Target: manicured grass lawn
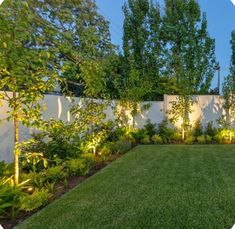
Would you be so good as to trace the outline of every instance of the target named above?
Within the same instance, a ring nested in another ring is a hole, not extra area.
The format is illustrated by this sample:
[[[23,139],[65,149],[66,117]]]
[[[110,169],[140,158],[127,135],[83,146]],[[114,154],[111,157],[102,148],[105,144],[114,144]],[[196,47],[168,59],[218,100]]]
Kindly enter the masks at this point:
[[[109,228],[131,228],[135,229],[139,228],[192,229],[213,229],[230,229],[235,222],[235,146],[229,145],[207,145],[198,146],[173,145],[169,146],[140,146],[136,148],[87,180],[79,186],[32,217],[19,226],[19,228],[39,229],[64,228],[62,229],[83,228],[96,228],[100,229]]]

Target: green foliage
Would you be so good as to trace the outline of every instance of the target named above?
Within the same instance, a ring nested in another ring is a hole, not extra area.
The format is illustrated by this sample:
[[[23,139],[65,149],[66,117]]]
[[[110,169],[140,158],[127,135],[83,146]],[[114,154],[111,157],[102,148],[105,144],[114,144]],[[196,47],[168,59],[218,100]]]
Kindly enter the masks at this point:
[[[196,138],[203,135],[203,129],[201,123],[201,121],[199,120],[197,120],[193,128],[192,133],[193,131],[193,136]]]
[[[13,173],[13,164],[7,164],[3,161],[1,162],[0,160],[0,178],[3,177],[10,177]]]
[[[207,143],[209,143],[207,144],[212,143],[212,136],[207,135],[205,136],[206,142]]]
[[[80,135],[76,128],[75,129],[74,123],[65,123],[61,121],[51,120],[46,122],[44,126],[44,131],[33,135],[33,143],[28,146],[28,147],[24,149],[25,155],[31,155],[33,151],[34,155],[40,155],[41,160],[38,161],[39,165],[39,169],[45,165],[46,159],[50,160],[46,162],[52,163],[56,156],[62,159],[69,157],[76,157],[81,154],[80,146],[81,144],[81,140]]]
[[[141,139],[141,143],[144,144],[150,144],[151,142],[150,137],[151,136],[147,135],[145,136]]]
[[[104,143],[99,151],[99,155],[105,160],[112,154],[115,153],[114,148],[115,143],[113,142],[108,142]]]
[[[182,141],[182,136],[180,132],[178,132],[175,130],[174,134],[172,136],[173,143],[181,143]]]
[[[131,142],[136,143],[140,143],[144,140],[147,135],[147,132],[143,129],[134,129],[136,130],[132,130],[130,133],[130,138]]]
[[[219,120],[219,123],[223,125],[223,128],[229,129],[233,129],[232,128],[235,122],[235,34],[233,31],[232,35],[231,42],[232,53],[230,65],[230,72],[228,76],[226,77],[225,78],[223,84],[223,96],[224,100],[223,107],[225,111],[225,115],[222,115]]]
[[[205,144],[206,142],[206,137],[204,135],[200,135],[202,136],[199,136],[196,138],[198,143],[201,144]]]
[[[97,153],[97,148],[101,146],[105,141],[107,138],[107,134],[106,130],[100,130],[87,135],[86,137],[86,141],[82,143],[81,148],[83,152],[87,153],[91,153],[92,152],[95,156]]]
[[[42,188],[44,189],[35,189],[33,193],[29,195],[25,195],[20,198],[20,210],[26,211],[27,212],[32,211],[39,208],[40,207],[46,204],[48,200],[50,197],[50,195],[46,188]]]
[[[165,0],[165,13],[163,16],[162,34],[164,42],[166,63],[165,67],[166,69],[165,74],[169,76],[170,75],[176,78],[178,87],[180,87],[183,94],[198,94],[207,93],[214,75],[215,55],[215,42],[208,34],[206,15],[201,13],[200,7],[198,2],[194,0],[187,1],[177,0],[174,1],[170,0]]]
[[[34,172],[33,172],[22,174],[22,179],[27,180],[25,179],[29,179],[29,185],[31,185],[33,187],[41,189],[44,187],[49,187],[50,185],[48,184],[54,184],[60,182],[62,182],[68,175],[63,166],[61,165],[56,165],[58,166],[53,166],[39,172],[38,173]]]
[[[158,134],[161,136],[163,143],[168,144],[172,143],[175,140],[173,140],[174,138],[174,134],[175,136],[176,130],[174,129],[169,127],[169,123],[167,119],[164,119],[158,126]]]
[[[14,182],[12,178],[13,177],[7,178],[1,177],[0,184],[0,218],[8,218],[15,219],[19,211],[20,202],[20,198],[25,195],[24,194],[22,190],[22,185],[16,186],[14,186]]]
[[[125,140],[120,140],[122,141],[117,141],[113,143],[113,152],[115,152],[119,154],[123,154],[129,151],[132,147],[131,148],[131,143],[129,141]]]
[[[186,137],[185,144],[189,144],[187,145],[192,144],[193,144],[195,140],[196,139],[192,136],[190,135]]]
[[[217,133],[216,127],[215,129],[213,126],[213,122],[208,122],[205,128],[204,134],[207,135],[211,136],[213,139]]]
[[[128,131],[127,128],[128,127],[115,127],[115,128],[108,132],[107,141],[109,141],[113,142],[121,140],[126,141],[124,140],[128,137],[126,136]]]
[[[235,142],[235,133],[234,129],[233,131],[229,129],[222,129],[218,131],[214,138],[215,138],[216,142],[220,144],[229,144]]]
[[[88,173],[93,166],[94,164],[94,160],[92,160],[87,157],[88,158],[80,158],[67,160],[64,164],[65,169],[67,170],[69,175],[71,176],[78,175],[84,175]]]
[[[185,132],[187,132],[189,130],[190,126],[189,114],[190,114],[193,112],[192,107],[196,102],[195,101],[192,97],[193,96],[185,95],[179,95],[176,100],[177,101],[172,101],[171,104],[172,104],[171,109],[168,110],[167,113],[170,117],[169,120],[173,123],[177,123],[180,119],[182,123],[181,128],[182,126],[182,138],[184,141],[185,137]]]
[[[151,119],[148,119],[146,125],[145,123],[144,128],[148,136],[151,138],[157,133],[157,129],[156,124],[152,124],[150,120]]]
[[[163,144],[163,140],[161,136],[159,135],[155,135],[150,139],[152,140],[154,144]]]
[[[21,161],[22,169],[23,169],[27,171],[32,171],[37,172],[45,168],[47,168],[48,164],[48,162],[47,158],[44,157],[43,153],[39,153],[35,152],[31,153],[30,152],[23,154],[23,156],[21,157]]]

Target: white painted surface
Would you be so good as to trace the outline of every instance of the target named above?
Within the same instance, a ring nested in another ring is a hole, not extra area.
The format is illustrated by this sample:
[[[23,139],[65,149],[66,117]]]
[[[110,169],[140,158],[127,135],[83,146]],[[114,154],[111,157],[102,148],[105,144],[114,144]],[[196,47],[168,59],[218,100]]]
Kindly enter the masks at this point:
[[[216,120],[220,117],[223,112],[222,104],[223,99],[219,96],[204,95],[206,96],[196,96],[194,97],[197,102],[193,107],[193,111],[194,110],[190,116],[191,123],[194,124],[195,121],[199,119],[201,120],[203,126],[205,126],[209,121],[213,121],[214,125],[217,126]],[[70,109],[72,102],[71,98],[55,95],[46,95],[42,103],[45,104],[47,108],[43,112],[43,119],[48,120],[51,118],[67,122],[71,121],[72,117],[70,113]],[[175,100],[177,96],[164,95],[164,101],[160,102],[149,102],[143,103],[139,106],[141,107],[145,104],[151,104],[151,107],[147,110],[142,110],[140,114],[135,117],[135,127],[142,128],[149,118],[152,123],[159,124],[163,120],[166,115],[166,111],[171,108],[171,101]],[[8,162],[12,161],[13,157],[12,153],[13,149],[13,123],[6,120],[8,108],[7,103],[3,101],[3,105],[0,109],[0,120],[2,120],[0,127],[0,161],[4,160]],[[107,115],[106,120],[114,120],[115,116],[113,110],[113,106],[114,108],[116,103],[114,100],[109,107],[105,111]],[[26,128],[20,125],[20,140],[28,139],[32,130]],[[82,104],[84,99],[78,98],[74,98],[75,104]],[[124,112],[129,115],[129,122],[131,126],[132,121],[129,110]],[[181,125],[181,120],[178,121],[177,127]]]

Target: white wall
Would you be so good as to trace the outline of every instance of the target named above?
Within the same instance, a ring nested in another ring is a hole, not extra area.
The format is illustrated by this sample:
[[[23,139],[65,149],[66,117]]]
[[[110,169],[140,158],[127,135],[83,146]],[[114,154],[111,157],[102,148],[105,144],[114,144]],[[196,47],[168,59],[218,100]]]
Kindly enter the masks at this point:
[[[209,121],[213,121],[214,125],[217,126],[216,120],[220,117],[223,112],[222,105],[223,99],[219,96],[213,96],[210,95],[206,96],[194,96],[194,99],[198,102],[194,105],[193,110],[194,110],[190,117],[192,124],[197,120],[200,119],[204,127]],[[141,113],[136,116],[134,120],[136,128],[142,128],[148,119],[153,123],[159,124],[164,118],[167,110],[171,108],[171,101],[175,101],[176,96],[164,95],[164,101],[160,102],[146,102],[141,104],[140,107],[143,107],[143,105],[150,104],[150,108],[146,110],[141,109]],[[41,103],[45,104],[47,108],[43,112],[43,117],[46,121],[51,118],[67,122],[71,121],[70,109],[72,102],[71,98],[66,98],[62,96],[54,95],[46,95],[44,99]],[[4,160],[8,162],[11,162],[13,158],[12,151],[13,153],[13,144],[14,140],[13,131],[13,125],[12,121],[6,121],[8,107],[7,103],[3,101],[3,105],[0,109],[0,120],[2,120],[0,127],[0,161]],[[20,126],[20,139],[23,140],[29,138],[33,130]],[[107,108],[106,112],[108,120],[114,120],[115,116],[112,107],[114,107],[116,103],[114,100],[111,105]],[[83,104],[83,99],[79,98],[74,98],[75,103]],[[180,127],[181,123],[180,119],[177,125]],[[132,123],[131,117],[129,122]]]
[[[223,103],[223,99],[221,96],[213,95],[201,95],[197,96],[194,96],[193,99],[195,102],[193,106],[192,107],[192,112],[189,116],[191,124],[193,125],[196,121],[200,119],[202,126],[206,126],[208,122],[212,121],[214,126],[218,126],[217,120],[221,117],[222,114],[224,114]],[[164,102],[166,109],[164,110],[168,110],[171,109],[172,103],[172,101],[176,101],[177,100],[177,96],[173,95],[165,95],[164,98]],[[177,127],[181,126],[182,120],[179,120],[176,124]]]

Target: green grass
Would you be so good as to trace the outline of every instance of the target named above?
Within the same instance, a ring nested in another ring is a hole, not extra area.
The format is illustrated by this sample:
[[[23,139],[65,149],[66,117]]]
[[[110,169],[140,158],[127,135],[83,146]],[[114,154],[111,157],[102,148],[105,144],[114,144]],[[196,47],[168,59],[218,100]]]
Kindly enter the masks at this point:
[[[97,229],[114,228],[136,228],[196,229],[221,229],[223,228],[230,229],[235,222],[235,146],[229,145],[208,145],[194,146],[172,145],[170,146],[139,146],[93,176],[58,200],[51,204],[41,211],[18,226],[18,228],[40,229],[79,228],[93,228]]]

